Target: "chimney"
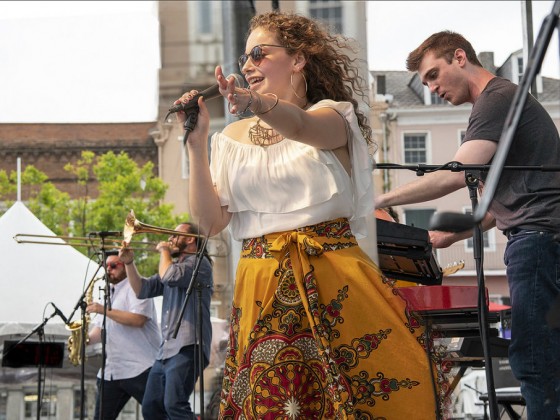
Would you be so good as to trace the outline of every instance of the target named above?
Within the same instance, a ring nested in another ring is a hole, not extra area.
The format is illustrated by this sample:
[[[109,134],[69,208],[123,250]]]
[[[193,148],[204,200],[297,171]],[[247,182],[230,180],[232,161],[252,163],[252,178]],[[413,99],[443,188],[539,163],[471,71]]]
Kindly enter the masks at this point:
[[[496,73],[496,67],[494,64],[494,53],[492,52],[482,52],[478,54],[478,58],[484,68],[494,74]]]
[[[377,88],[377,94],[384,95],[386,94],[386,76],[384,75],[378,75],[376,76]]]

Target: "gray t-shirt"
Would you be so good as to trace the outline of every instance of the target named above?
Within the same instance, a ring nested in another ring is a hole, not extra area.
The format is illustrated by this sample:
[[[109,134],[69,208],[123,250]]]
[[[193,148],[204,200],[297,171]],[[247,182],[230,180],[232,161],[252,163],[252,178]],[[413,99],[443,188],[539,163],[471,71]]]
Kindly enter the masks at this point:
[[[196,330],[198,302],[198,291],[193,289],[181,321],[177,337],[173,338],[175,325],[180,314],[191,280],[193,271],[196,265],[196,255],[188,255],[178,262],[173,263],[167,270],[163,279],[158,274],[142,279],[142,286],[138,298],[143,299],[163,296],[161,319],[161,325],[162,343],[157,358],[159,360],[165,360],[178,354],[181,348],[196,343]],[[210,314],[211,297],[213,292],[213,273],[212,266],[208,258],[203,257],[195,280],[200,284],[202,292],[201,306],[202,314],[202,342],[206,366],[209,362],[212,333]]]
[[[489,210],[496,220],[497,229],[508,230],[514,228],[560,232],[560,172],[526,170],[503,170],[492,202]],[[505,163],[506,166],[527,165],[537,166],[560,165],[560,141],[558,130],[547,112],[533,96],[529,94]],[[496,76],[490,81],[473,106],[464,142],[471,140],[487,140],[499,142],[508,112],[518,85]]]

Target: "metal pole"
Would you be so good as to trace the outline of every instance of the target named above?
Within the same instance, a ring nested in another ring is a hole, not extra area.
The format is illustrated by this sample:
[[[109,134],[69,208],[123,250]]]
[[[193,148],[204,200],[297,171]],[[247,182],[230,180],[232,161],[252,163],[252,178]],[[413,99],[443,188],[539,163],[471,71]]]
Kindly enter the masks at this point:
[[[245,50],[245,36],[248,30],[250,20],[255,14],[255,8],[252,0],[244,0],[240,1],[222,1],[222,15],[224,48],[223,67],[224,72],[227,76],[231,73],[240,73],[237,63],[237,59]],[[227,235],[226,239],[228,247],[231,251],[227,257],[227,272],[228,280],[233,284],[237,265],[241,248],[241,243],[232,239],[230,235]],[[226,104],[224,108],[225,122],[226,125],[235,121],[236,117],[229,113]]]
[[[522,0],[521,3],[522,6],[521,11],[522,17],[523,39],[523,66],[525,70],[534,45],[533,30],[532,0]],[[531,83],[531,94],[538,100],[538,94],[536,84],[536,79],[533,79]]]
[[[255,13],[255,9],[252,1],[246,0],[242,1],[224,1],[222,8],[223,36],[224,44],[224,61],[222,66],[225,74],[237,73],[240,71],[237,66],[237,58],[245,51],[245,36],[248,30],[248,24],[251,18]],[[228,112],[225,106],[226,124],[233,122],[235,117]]]

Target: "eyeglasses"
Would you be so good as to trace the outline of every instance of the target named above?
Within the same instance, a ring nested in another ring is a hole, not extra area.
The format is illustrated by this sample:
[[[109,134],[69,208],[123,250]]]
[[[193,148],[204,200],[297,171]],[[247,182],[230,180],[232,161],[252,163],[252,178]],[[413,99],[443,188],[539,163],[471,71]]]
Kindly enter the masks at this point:
[[[273,47],[286,48],[288,47],[278,45],[268,44],[260,44],[255,46],[254,46],[248,54],[243,54],[239,57],[238,62],[239,68],[241,71],[248,60],[249,56],[257,67],[262,60],[267,54],[263,52],[262,47]]]
[[[112,262],[108,264],[107,263],[107,268],[109,268],[114,269],[120,265],[124,264],[120,262]]]

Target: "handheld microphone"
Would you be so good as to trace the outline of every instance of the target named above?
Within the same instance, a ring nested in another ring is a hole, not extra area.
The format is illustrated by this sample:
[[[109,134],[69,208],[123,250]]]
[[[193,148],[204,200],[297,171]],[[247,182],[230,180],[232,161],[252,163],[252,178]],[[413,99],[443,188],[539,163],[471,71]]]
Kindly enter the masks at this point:
[[[219,86],[220,85],[216,84],[212,86],[195,95],[189,102],[176,104],[169,108],[168,112],[165,119],[171,114],[176,112],[183,111],[187,113],[192,110],[197,109],[198,105],[198,99],[202,97],[206,100],[214,99],[221,96],[219,90]],[[226,78],[234,77],[236,87],[242,87],[244,84],[244,79],[241,75],[233,73]]]
[[[50,303],[54,309],[55,310],[55,314],[59,316],[64,322],[66,324],[68,324],[68,320],[64,314],[62,312],[54,303],[50,302]]]

